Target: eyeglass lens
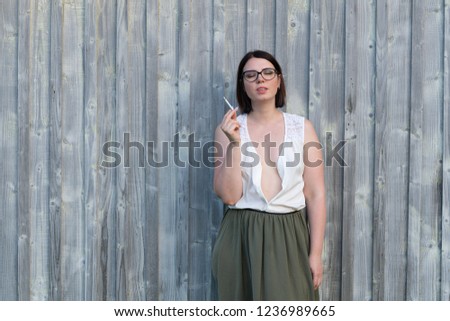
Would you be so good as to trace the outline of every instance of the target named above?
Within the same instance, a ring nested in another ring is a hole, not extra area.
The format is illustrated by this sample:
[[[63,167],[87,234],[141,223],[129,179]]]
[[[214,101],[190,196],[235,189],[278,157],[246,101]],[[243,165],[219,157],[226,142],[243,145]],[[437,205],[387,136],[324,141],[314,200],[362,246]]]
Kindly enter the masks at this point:
[[[261,75],[264,80],[268,81],[274,79],[277,74],[276,70],[272,68],[266,68],[259,72],[255,70],[250,70],[243,72],[243,75],[244,79],[250,82],[256,81],[259,75]]]

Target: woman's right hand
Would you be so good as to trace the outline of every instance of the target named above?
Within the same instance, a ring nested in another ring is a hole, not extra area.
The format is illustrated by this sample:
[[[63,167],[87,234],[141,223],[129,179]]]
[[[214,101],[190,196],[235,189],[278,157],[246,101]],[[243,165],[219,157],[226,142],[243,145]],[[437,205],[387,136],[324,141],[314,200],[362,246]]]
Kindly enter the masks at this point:
[[[225,114],[220,127],[223,132],[231,142],[236,142],[240,143],[241,138],[240,137],[240,125],[238,121],[237,120],[237,111],[238,107],[237,107],[232,110],[230,110]]]

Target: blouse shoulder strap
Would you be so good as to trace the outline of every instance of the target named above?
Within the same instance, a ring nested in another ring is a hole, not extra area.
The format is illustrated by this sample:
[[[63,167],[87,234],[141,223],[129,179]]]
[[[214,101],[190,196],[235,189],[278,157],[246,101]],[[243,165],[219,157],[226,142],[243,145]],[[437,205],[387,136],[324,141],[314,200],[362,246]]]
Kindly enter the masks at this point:
[[[304,117],[299,115],[286,113],[285,115],[286,119],[286,126],[287,136],[292,140],[296,140],[300,139],[302,142],[304,139]]]

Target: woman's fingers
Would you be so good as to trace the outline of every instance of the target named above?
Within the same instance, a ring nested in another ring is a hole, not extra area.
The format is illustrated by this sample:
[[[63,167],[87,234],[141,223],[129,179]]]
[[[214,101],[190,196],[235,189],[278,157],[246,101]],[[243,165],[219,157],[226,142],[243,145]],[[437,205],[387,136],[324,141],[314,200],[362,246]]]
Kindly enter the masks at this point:
[[[318,289],[320,285],[322,280],[321,276],[320,276],[316,274],[315,276],[314,274],[314,280],[313,278],[314,284],[314,288],[317,289]]]
[[[320,285],[322,281],[323,275],[323,268],[321,260],[321,258],[319,257],[314,256],[310,256],[309,260],[310,266],[310,270],[312,275],[313,283],[314,288],[317,289]]]
[[[240,130],[240,125],[236,118],[236,114],[237,108],[233,109],[235,110],[229,110],[224,116],[223,121],[222,119],[221,129],[229,139],[231,141],[239,141],[240,139],[239,128]]]

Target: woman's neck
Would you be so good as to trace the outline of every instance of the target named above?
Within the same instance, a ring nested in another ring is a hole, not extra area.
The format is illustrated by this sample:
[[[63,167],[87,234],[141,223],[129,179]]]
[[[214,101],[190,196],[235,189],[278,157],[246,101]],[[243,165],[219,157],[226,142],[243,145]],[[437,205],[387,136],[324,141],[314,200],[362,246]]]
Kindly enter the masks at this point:
[[[256,122],[261,123],[266,122],[272,122],[279,116],[280,112],[275,106],[274,101],[266,101],[264,102],[252,102],[252,110],[249,114],[249,117]]]

